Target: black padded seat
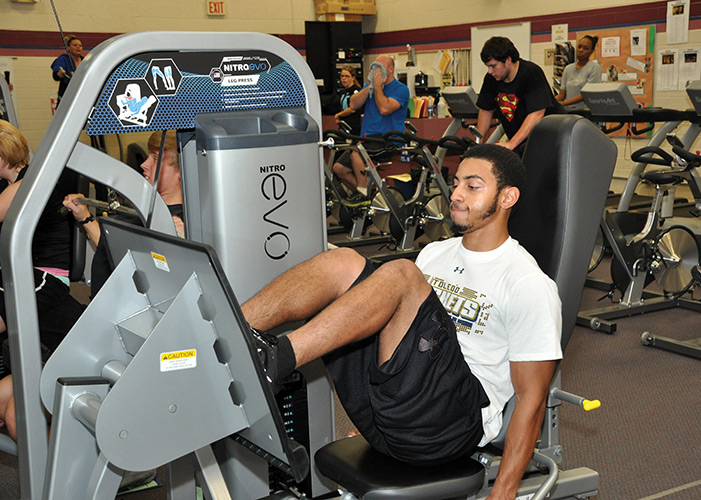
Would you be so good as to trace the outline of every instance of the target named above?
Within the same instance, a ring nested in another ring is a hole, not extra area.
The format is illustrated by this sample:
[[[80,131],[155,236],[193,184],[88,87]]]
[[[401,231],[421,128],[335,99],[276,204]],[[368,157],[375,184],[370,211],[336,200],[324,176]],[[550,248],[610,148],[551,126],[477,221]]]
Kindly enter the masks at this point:
[[[684,182],[684,178],[678,175],[666,173],[658,172],[648,172],[640,176],[641,179],[648,181],[659,186],[671,186],[680,184]]]
[[[406,500],[438,500],[469,497],[479,491],[484,482],[485,470],[483,466],[469,457],[462,458],[441,466],[425,467],[412,466],[383,454],[373,449],[361,435],[333,442],[320,449],[315,456],[316,466],[324,476],[340,484],[356,496],[365,500],[401,499]]]

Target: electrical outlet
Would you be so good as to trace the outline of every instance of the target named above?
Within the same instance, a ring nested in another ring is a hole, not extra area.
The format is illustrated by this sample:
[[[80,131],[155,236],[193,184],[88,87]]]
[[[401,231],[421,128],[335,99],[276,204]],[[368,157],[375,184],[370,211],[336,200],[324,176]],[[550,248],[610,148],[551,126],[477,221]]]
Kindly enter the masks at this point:
[[[554,57],[555,49],[546,49],[545,52],[545,65],[554,65]]]

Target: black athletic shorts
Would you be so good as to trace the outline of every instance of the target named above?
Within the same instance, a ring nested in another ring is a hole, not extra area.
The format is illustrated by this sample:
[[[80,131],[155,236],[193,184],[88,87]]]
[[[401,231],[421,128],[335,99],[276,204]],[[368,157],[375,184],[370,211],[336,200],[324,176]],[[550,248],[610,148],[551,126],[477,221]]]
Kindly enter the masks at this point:
[[[42,357],[46,359],[58,346],[80,316],[86,307],[71,296],[69,288],[59,279],[47,272],[34,268],[34,276],[40,335],[40,340],[45,349],[42,349]],[[6,319],[6,313],[4,299],[4,290],[0,289],[0,317]],[[0,333],[0,339],[7,338],[7,333]],[[9,368],[9,358],[3,360]],[[3,275],[0,270],[0,281]]]
[[[381,452],[414,465],[429,466],[444,463],[473,452],[483,436],[481,409],[490,403],[480,383],[470,370],[460,350],[454,325],[433,290],[420,308],[411,326],[390,360],[378,367],[378,335],[336,350],[325,356],[324,360],[334,381],[338,396],[352,422],[371,445]],[[355,284],[369,276],[374,270],[369,262]]]
[[[350,170],[352,168],[350,156],[350,150],[345,150],[342,154],[338,155],[338,156],[334,161],[341,164]],[[363,145],[368,153],[372,156],[373,152],[379,149],[384,149],[385,145],[379,143],[371,142],[364,142]],[[385,158],[381,158],[378,160],[382,160]]]

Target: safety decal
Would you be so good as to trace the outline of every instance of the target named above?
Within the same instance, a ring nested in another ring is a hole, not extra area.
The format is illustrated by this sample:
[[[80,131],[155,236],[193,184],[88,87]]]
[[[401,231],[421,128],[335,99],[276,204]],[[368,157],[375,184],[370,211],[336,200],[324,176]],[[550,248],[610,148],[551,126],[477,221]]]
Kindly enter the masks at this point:
[[[160,371],[164,372],[188,369],[195,368],[197,365],[197,349],[190,349],[178,351],[160,353]]]
[[[164,271],[170,272],[170,270],[165,256],[151,251],[151,256],[153,260],[155,267]]]

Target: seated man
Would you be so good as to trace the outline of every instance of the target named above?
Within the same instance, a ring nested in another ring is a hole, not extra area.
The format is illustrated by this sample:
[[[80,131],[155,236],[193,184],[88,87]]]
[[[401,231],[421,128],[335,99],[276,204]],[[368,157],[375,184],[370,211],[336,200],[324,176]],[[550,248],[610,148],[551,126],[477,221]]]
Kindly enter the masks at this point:
[[[479,110],[477,128],[485,138],[495,113],[509,140],[497,143],[522,155],[528,135],[537,122],[546,115],[565,112],[555,97],[541,68],[532,62],[520,59],[519,52],[508,38],[500,37],[491,37],[484,45],[480,55],[489,70],[484,78],[477,103]]]
[[[370,80],[362,89],[351,96],[350,101],[350,108],[357,110],[365,106],[364,115],[360,135],[364,137],[376,135],[381,136],[392,130],[404,131],[404,121],[407,116],[407,108],[410,95],[408,87],[394,78],[394,61],[390,56],[383,55],[378,57],[371,67]],[[342,202],[348,206],[359,206],[368,204],[365,176],[365,166],[362,159],[358,153],[346,151],[333,166],[333,171],[351,192],[358,191],[355,195]],[[367,143],[366,148],[371,149],[374,145]]]
[[[414,264],[407,260],[392,261],[375,270],[367,260],[348,248],[323,253],[281,275],[241,307],[255,338],[269,379],[275,386],[294,369],[322,355],[333,378],[338,396],[355,426],[374,448],[398,459],[418,465],[437,465],[472,453],[478,445],[488,444],[501,430],[504,403],[516,394],[515,410],[509,426],[501,470],[489,498],[515,498],[518,484],[529,461],[538,435],[555,361],[560,358],[561,308],[556,286],[538,267],[534,259],[508,233],[507,222],[525,176],[524,166],[513,152],[493,144],[470,147],[458,169],[451,205],[451,217],[462,236],[427,245]],[[306,318],[313,318],[295,331],[276,339],[261,331]]]

